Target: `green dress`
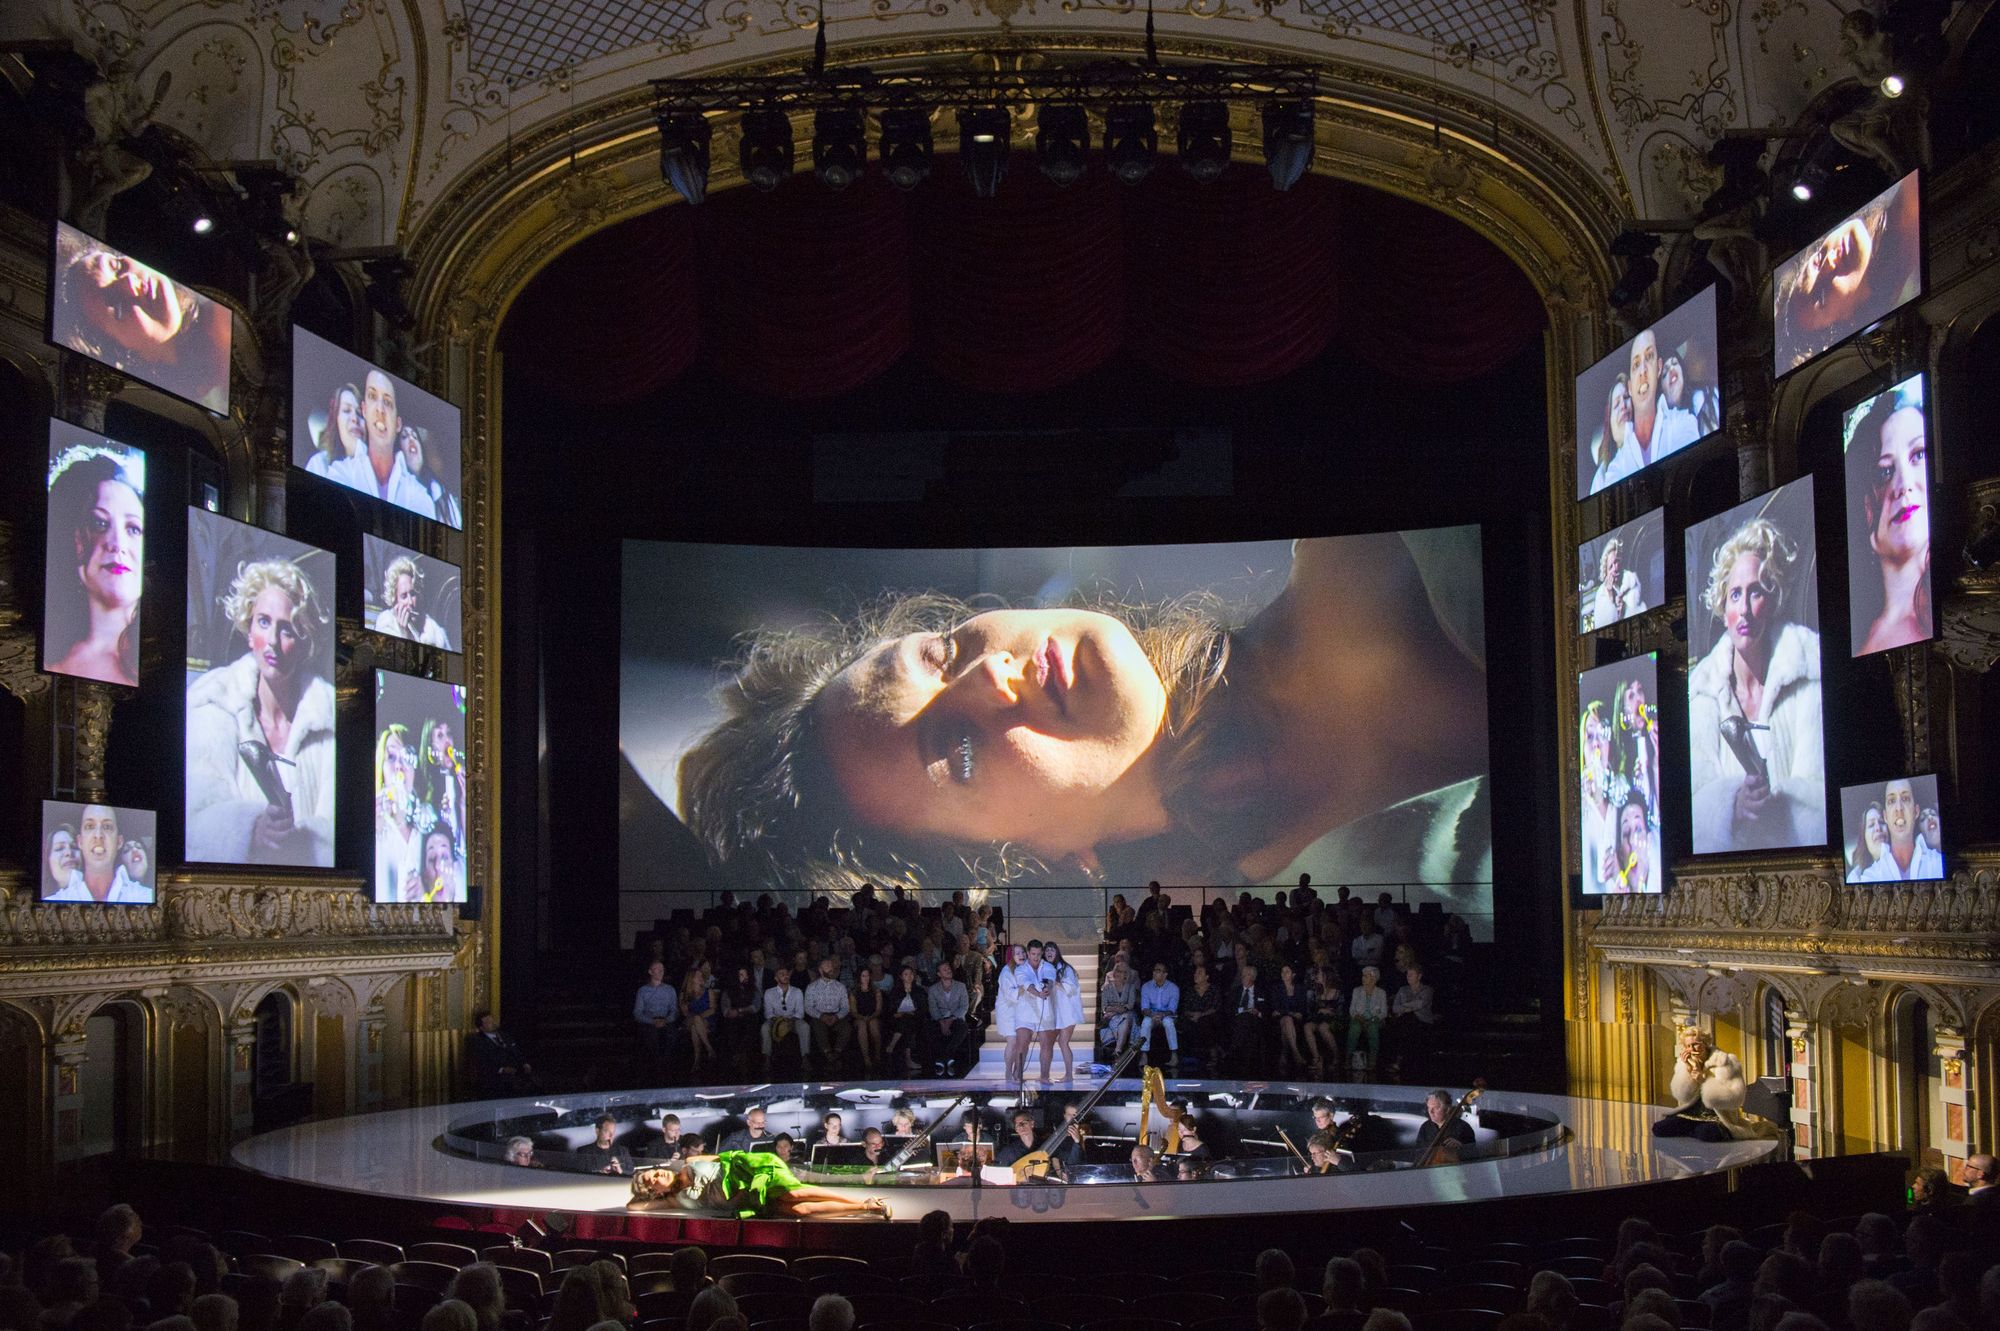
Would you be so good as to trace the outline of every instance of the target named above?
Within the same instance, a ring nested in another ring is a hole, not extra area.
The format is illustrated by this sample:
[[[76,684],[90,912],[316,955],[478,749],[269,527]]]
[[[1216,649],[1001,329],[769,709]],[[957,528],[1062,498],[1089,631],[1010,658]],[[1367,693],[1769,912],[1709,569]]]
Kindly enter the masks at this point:
[[[726,1151],[715,1156],[716,1175],[714,1180],[726,1205],[740,1218],[754,1218],[768,1213],[776,1200],[801,1186],[800,1181],[777,1156],[764,1152]]]

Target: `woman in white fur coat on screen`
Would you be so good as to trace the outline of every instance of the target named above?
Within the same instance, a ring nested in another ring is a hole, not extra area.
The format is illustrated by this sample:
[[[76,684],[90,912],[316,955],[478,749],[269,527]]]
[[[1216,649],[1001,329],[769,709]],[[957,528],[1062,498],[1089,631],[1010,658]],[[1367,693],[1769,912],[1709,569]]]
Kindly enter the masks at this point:
[[[1817,632],[1785,617],[1800,557],[1796,544],[1770,520],[1760,517],[1747,521],[1716,550],[1702,598],[1725,632],[1688,674],[1693,850],[1698,854],[1747,849],[1812,845],[1826,841],[1820,643]],[[1747,770],[1721,734],[1724,721],[1744,717],[1768,773],[1768,782]]]

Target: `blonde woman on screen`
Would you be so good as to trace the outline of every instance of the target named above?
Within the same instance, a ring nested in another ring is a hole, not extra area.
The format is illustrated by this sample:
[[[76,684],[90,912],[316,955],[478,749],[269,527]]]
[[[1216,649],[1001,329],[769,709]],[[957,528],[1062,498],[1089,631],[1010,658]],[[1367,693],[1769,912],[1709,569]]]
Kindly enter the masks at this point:
[[[1797,545],[1774,522],[1759,516],[1744,523],[1714,552],[1702,603],[1724,628],[1714,645],[1690,671],[1688,683],[1693,840],[1695,853],[1819,844],[1826,839],[1819,634],[1787,617],[1801,560]],[[1766,773],[1748,770],[1724,737],[1724,723],[1747,724]]]
[[[332,631],[331,617],[309,577],[291,560],[274,559],[242,564],[221,605],[247,649],[236,661],[207,671],[187,686],[187,856],[189,860],[331,866],[335,787],[335,698],[331,680],[314,672],[314,658],[321,635]]]

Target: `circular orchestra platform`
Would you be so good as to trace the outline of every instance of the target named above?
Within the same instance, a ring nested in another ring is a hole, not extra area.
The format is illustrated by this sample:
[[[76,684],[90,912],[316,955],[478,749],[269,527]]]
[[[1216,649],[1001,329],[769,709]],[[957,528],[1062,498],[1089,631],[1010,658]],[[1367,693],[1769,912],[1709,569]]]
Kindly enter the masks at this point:
[[[1158,1099],[1148,1105],[1139,1079],[1019,1091],[988,1082],[838,1083],[664,1089],[449,1104],[310,1123],[249,1138],[233,1151],[237,1166],[292,1184],[455,1211],[462,1216],[617,1216],[641,1230],[652,1213],[628,1211],[629,1177],[574,1172],[569,1152],[592,1141],[600,1116],[616,1119],[616,1139],[642,1168],[661,1139],[660,1116],[672,1114],[711,1149],[756,1106],[766,1110],[766,1135],[789,1134],[800,1144],[792,1162],[802,1180],[887,1200],[893,1220],[912,1221],[934,1209],[965,1223],[994,1215],[1041,1223],[1369,1212],[1585,1193],[1727,1174],[1773,1159],[1779,1144],[1769,1140],[1708,1143],[1651,1136],[1660,1107],[1488,1089],[1462,1111],[1474,1137],[1453,1162],[1427,1165],[1418,1146],[1427,1088],[1346,1083],[1167,1081],[1165,1102],[1198,1118],[1211,1159],[1187,1170],[1167,1155],[1150,1181],[1135,1179],[1131,1157],[1142,1111],[1150,1115],[1148,1139],[1161,1147],[1168,1122]],[[1022,1181],[990,1157],[1019,1139],[1009,1119],[1024,1102],[1036,1115],[1035,1136],[1062,1122],[1064,1104],[1087,1105],[1085,1139],[1065,1178]],[[1303,1148],[1316,1128],[1313,1101],[1331,1100],[1343,1148],[1331,1172],[1312,1172]],[[865,1163],[859,1146],[809,1152],[828,1110],[840,1111],[844,1135],[858,1139],[870,1127],[889,1135],[878,1166]],[[506,1144],[519,1136],[533,1141],[539,1168],[504,1163]],[[893,1132],[896,1110],[909,1109],[918,1141]],[[666,1225],[688,1217],[678,1211],[658,1218]]]

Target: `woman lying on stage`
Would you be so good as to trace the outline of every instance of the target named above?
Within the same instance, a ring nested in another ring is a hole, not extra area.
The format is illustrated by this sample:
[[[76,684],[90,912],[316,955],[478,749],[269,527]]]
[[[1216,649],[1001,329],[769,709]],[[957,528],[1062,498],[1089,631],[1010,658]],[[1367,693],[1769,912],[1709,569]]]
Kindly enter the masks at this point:
[[[780,1159],[768,1153],[729,1151],[716,1155],[691,1156],[674,1166],[642,1169],[634,1173],[629,1209],[679,1209],[728,1212],[740,1218],[795,1218],[875,1215],[890,1219],[888,1203],[880,1198],[857,1199],[845,1193],[802,1183]]]

